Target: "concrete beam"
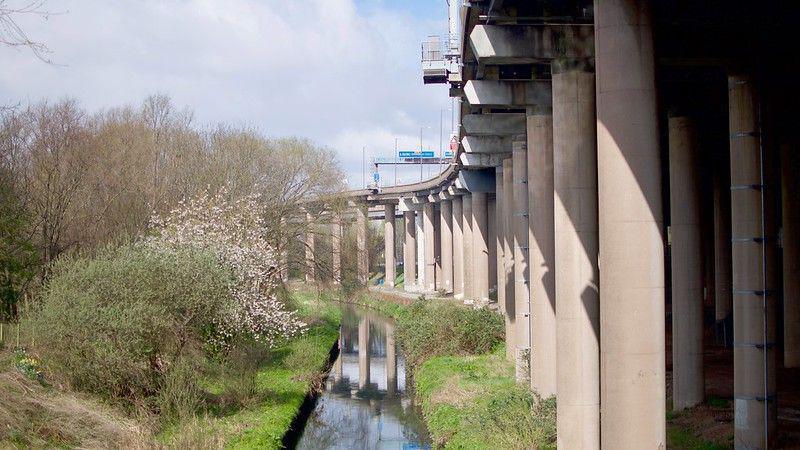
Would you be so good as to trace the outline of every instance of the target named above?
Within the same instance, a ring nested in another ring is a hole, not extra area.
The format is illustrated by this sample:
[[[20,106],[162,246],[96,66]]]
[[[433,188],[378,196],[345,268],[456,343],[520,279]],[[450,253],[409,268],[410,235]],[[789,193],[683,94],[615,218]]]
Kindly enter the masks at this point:
[[[474,168],[492,168],[500,165],[504,159],[508,158],[508,153],[485,154],[487,153],[462,153],[460,156],[460,160],[463,166]],[[456,185],[460,188],[463,188],[463,186]],[[459,172],[459,176],[463,171]]]
[[[464,93],[469,104],[474,107],[548,107],[551,103],[551,85],[549,81],[538,80],[534,81],[510,81],[488,80],[469,80],[464,87]]]
[[[466,136],[460,141],[466,153],[481,153],[485,154],[510,153],[511,149],[512,138],[509,136],[504,137],[496,136]]]
[[[538,25],[476,25],[470,34],[469,39],[471,47],[480,64],[526,64],[555,59],[584,59],[592,57],[594,52],[594,42],[593,25]]]
[[[495,169],[489,170],[464,170],[459,172],[459,179],[466,188],[473,193],[477,192],[486,193],[495,191]]]
[[[465,115],[462,119],[462,124],[465,134],[469,136],[511,136],[525,133],[525,114],[515,113],[493,113],[491,114],[471,114]]]

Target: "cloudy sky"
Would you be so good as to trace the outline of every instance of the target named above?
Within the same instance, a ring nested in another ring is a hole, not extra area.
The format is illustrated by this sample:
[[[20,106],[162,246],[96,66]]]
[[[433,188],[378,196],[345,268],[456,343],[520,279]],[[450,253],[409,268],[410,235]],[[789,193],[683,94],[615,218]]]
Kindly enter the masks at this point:
[[[446,0],[48,0],[46,9],[58,13],[46,21],[32,16],[18,20],[31,39],[48,44],[54,65],[46,65],[28,52],[0,47],[0,104],[12,104],[74,96],[89,110],[140,102],[151,93],[168,93],[177,105],[193,108],[198,123],[204,126],[219,122],[255,126],[268,136],[303,136],[335,149],[353,187],[362,185],[362,148],[366,146],[366,158],[392,155],[397,137],[401,148],[418,147],[421,126],[424,147],[438,150],[440,116],[444,115],[445,146],[450,131],[450,102],[445,85],[422,85],[420,67],[420,44],[429,34],[444,34],[448,28]],[[399,172],[403,183],[419,179],[419,167]],[[382,182],[393,183],[393,169],[382,169]],[[27,4],[30,0],[6,0],[8,6]]]

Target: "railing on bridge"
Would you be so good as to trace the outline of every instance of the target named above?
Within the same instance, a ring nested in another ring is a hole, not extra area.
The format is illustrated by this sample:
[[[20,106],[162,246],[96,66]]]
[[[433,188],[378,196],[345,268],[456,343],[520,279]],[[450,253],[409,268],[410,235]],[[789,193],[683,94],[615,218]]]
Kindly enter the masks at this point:
[[[423,79],[426,84],[431,83],[446,83],[448,80],[448,74],[458,72],[458,59],[460,55],[460,41],[457,37],[449,36],[429,36],[427,40],[421,44],[421,58],[423,73]]]

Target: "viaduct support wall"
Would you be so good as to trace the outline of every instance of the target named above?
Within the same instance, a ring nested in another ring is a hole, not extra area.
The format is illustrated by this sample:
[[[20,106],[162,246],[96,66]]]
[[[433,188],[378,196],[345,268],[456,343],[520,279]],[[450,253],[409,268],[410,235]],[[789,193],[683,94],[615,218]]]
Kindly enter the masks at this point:
[[[463,218],[463,205],[461,196],[456,196],[452,201],[452,217],[453,239],[453,292],[455,298],[463,298],[464,294],[464,251],[463,228],[462,222]]]
[[[441,235],[440,240],[442,273],[441,288],[447,293],[453,293],[453,225],[452,202],[449,200],[443,200],[440,205],[440,227]]]
[[[729,76],[729,103],[731,186],[732,260],[734,340],[734,444],[736,448],[758,449],[771,448],[776,424],[775,377],[776,355],[775,345],[777,286],[774,279],[777,269],[775,237],[767,196],[774,194],[774,188],[764,178],[765,167],[758,123],[759,107],[756,87],[753,80],[747,76]]]
[[[700,183],[698,169],[700,149],[697,142],[697,132],[693,119],[686,117],[673,117],[668,119],[671,231],[672,316],[673,410],[678,411],[702,403],[704,396],[703,361],[703,279],[700,207]]]
[[[663,212],[661,192],[661,160],[657,119],[654,59],[650,0],[595,0],[595,53],[597,84],[597,117],[600,287],[602,291],[600,306],[601,376],[601,447],[612,449],[635,448],[662,448],[666,446],[665,413],[665,356]]]
[[[489,274],[488,229],[488,194],[484,192],[474,192],[472,195],[472,208],[473,264],[473,295],[475,300],[482,304],[488,303],[489,299]]]
[[[531,307],[530,326],[532,335],[531,362],[531,388],[540,395],[545,398],[556,394],[556,309],[554,229],[553,114],[534,113],[527,115],[528,162],[529,178],[528,191],[529,199],[530,291]]]
[[[403,253],[404,259],[404,290],[408,292],[415,290],[416,282],[416,262],[417,258],[416,251],[417,247],[416,238],[415,211],[404,211],[404,226],[405,230],[404,249]]]
[[[505,257],[504,246],[505,230],[504,221],[505,217],[504,212],[505,196],[503,188],[503,171],[502,164],[495,169],[495,179],[496,183],[495,188],[496,195],[495,210],[495,217],[489,220],[495,219],[495,240],[494,244],[496,248],[497,296],[498,306],[506,321],[506,332],[508,332],[508,320],[505,312],[506,290]]]
[[[597,166],[595,104],[595,78],[593,73],[576,70],[553,74],[553,102],[554,226],[555,282],[557,335],[557,416],[558,446],[562,448],[600,448],[599,307],[597,255],[598,251],[597,210]]]
[[[513,218],[512,222],[513,230],[514,271],[515,291],[514,299],[515,307],[515,339],[516,377],[517,381],[526,384],[530,384],[530,353],[529,300],[528,241],[529,228],[528,219],[528,190],[527,147],[525,134],[516,137],[513,143],[512,157],[513,161]]]
[[[360,205],[356,208],[357,226],[357,266],[358,282],[363,285],[366,285],[369,279],[369,257],[367,245],[367,237],[368,211],[366,205]]]
[[[384,282],[387,287],[394,287],[396,275],[395,272],[395,215],[396,205],[392,204],[386,204],[384,209],[385,213],[384,226],[384,242],[385,246],[384,250],[385,264],[385,273]]]

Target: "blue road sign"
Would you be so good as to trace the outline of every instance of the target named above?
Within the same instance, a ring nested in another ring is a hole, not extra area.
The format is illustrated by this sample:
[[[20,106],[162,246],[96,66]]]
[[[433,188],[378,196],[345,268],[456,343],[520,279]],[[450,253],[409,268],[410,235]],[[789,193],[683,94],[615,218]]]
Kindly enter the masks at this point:
[[[380,178],[380,174],[378,172],[374,172],[373,175],[373,179],[375,183],[379,182]]]
[[[431,158],[435,157],[434,151],[398,151],[398,157],[403,158]]]
[[[450,158],[454,157],[454,152],[450,151],[445,151],[444,156],[446,158]]]

